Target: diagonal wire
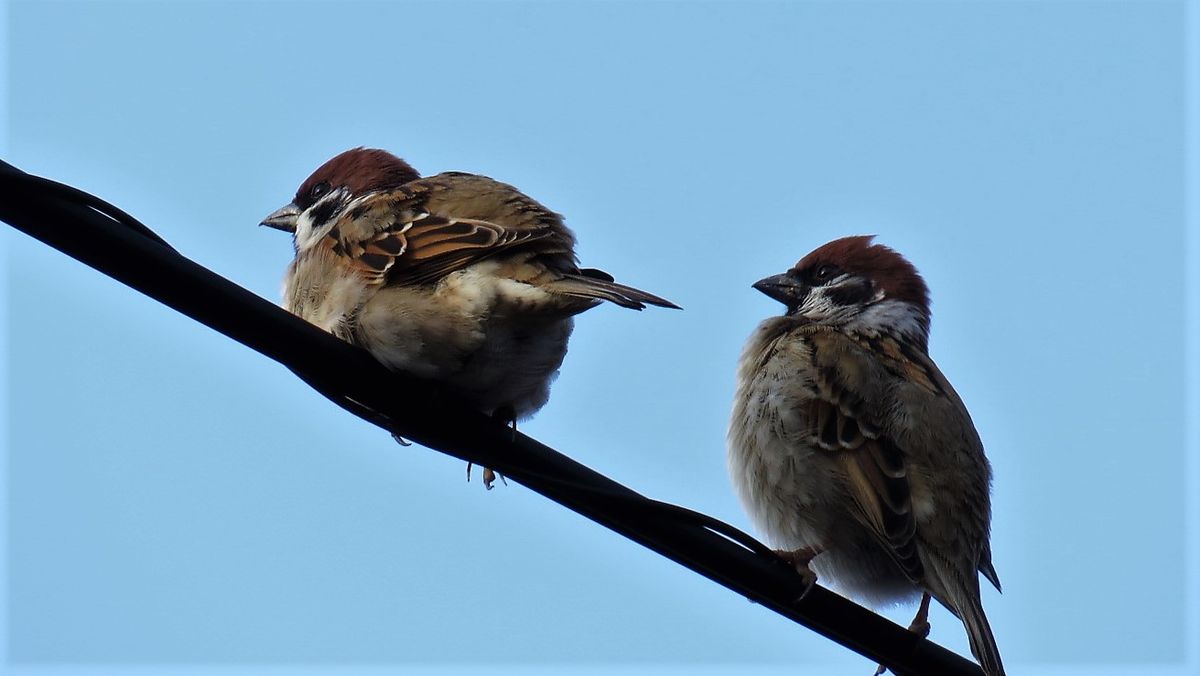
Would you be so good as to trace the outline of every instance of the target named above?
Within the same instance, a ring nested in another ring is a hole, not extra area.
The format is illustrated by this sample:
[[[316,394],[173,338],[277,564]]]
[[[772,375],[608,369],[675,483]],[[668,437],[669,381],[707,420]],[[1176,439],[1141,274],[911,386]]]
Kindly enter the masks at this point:
[[[821,587],[806,588],[800,576],[760,542],[726,523],[686,508],[650,499],[475,411],[434,384],[389,371],[364,351],[328,334],[179,254],[153,231],[119,208],[78,189],[27,174],[0,160],[0,219],[62,252],[283,364],[314,389],[348,411],[390,432],[455,457],[487,467],[768,608],[906,676],[936,674],[980,676],[979,666]]]

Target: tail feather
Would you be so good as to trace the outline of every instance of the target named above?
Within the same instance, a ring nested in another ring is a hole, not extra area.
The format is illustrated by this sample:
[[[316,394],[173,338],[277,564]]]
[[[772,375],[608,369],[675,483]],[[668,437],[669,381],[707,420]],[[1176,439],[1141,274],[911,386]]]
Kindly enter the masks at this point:
[[[987,560],[979,566],[979,570],[985,577],[997,590],[1002,592],[1001,584],[996,571],[990,559],[990,554]]]
[[[964,624],[968,635],[971,651],[978,661],[986,676],[1004,676],[1005,673],[996,641],[979,599],[978,591],[963,602],[958,608],[958,613]]]
[[[557,293],[584,298],[591,298],[609,301],[626,308],[641,310],[648,304],[666,308],[681,309],[676,305],[662,298],[641,290],[615,282],[607,275],[598,271],[587,270],[580,274],[563,274],[561,279],[544,287]]]
[[[992,555],[990,542],[985,539],[982,552],[980,556],[978,570],[998,591],[1002,591],[1000,581],[998,575],[992,562]]]

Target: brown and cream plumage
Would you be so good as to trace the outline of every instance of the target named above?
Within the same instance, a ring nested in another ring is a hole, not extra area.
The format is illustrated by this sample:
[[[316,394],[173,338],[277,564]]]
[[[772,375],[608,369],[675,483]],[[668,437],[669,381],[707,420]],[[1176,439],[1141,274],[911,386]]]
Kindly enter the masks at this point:
[[[928,631],[924,616],[930,595],[961,618],[967,629],[972,650],[989,676],[1004,674],[995,640],[980,602],[979,572],[999,588],[989,546],[991,469],[965,405],[928,355],[929,305],[927,286],[911,264],[890,248],[871,243],[871,237],[849,237],[821,246],[784,274],[762,280],[753,286],[787,306],[786,314],[764,320],[752,334],[741,358],[729,437],[729,466],[739,496],[756,524],[785,556],[851,595],[876,604],[924,596],[913,629]]]
[[[515,421],[530,416],[547,402],[550,384],[564,358],[575,315],[606,301],[639,311],[647,305],[677,307],[662,298],[618,283],[602,271],[579,268],[574,252],[575,238],[559,216],[511,186],[483,176],[451,171],[422,179],[407,163],[385,151],[359,148],[342,153],[322,165],[301,185],[292,203],[270,215],[262,224],[293,232],[296,255],[284,280],[284,307],[347,341],[363,346],[388,367],[439,381],[487,413]]]

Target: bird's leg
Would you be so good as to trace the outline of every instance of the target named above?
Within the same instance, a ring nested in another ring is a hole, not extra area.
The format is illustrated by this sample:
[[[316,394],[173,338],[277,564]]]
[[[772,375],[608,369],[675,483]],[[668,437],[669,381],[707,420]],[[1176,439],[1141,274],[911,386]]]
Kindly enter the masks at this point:
[[[928,592],[924,592],[918,610],[909,628],[909,630],[922,638],[928,637],[931,627],[928,618],[931,596]]]
[[[483,470],[483,482],[487,490],[492,490],[494,486],[494,483],[498,475],[490,468],[485,467]],[[505,480],[505,485],[507,485]]]
[[[483,481],[486,489],[491,490],[497,477],[507,486],[507,482],[502,475],[498,475],[494,470],[485,467],[483,470]],[[468,461],[466,471],[466,477],[468,482],[470,482],[473,465],[470,461]]]
[[[931,626],[928,620],[928,614],[930,605],[931,597],[929,593],[925,592],[922,596],[917,612],[909,627],[910,631],[922,638],[926,638],[930,634]],[[888,670],[884,665],[879,664],[874,676],[880,676]]]
[[[406,447],[411,446],[413,442],[409,442],[399,435],[394,433],[390,436],[400,445]]]
[[[805,590],[797,600],[802,599],[815,584],[817,580],[817,576],[810,566],[811,560],[821,553],[822,549],[815,547],[803,547],[795,550],[775,550],[776,555],[792,566],[801,576],[805,585]]]
[[[502,422],[511,428],[512,440],[515,441],[517,428],[517,424],[515,412],[511,406],[506,405],[498,408],[493,412],[492,417]],[[491,490],[494,486],[497,476],[503,484],[507,486],[507,482],[503,475],[500,475],[490,468],[485,467],[483,470],[483,482],[487,490]],[[468,482],[470,480],[470,476],[472,464],[468,462],[467,473]]]

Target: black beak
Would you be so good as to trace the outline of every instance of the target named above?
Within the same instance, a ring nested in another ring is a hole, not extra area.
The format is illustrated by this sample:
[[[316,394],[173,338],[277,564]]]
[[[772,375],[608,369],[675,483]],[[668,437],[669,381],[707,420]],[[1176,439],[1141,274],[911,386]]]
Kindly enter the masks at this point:
[[[752,287],[773,299],[791,308],[799,307],[809,290],[808,286],[787,273],[765,278],[753,284]]]
[[[296,223],[301,211],[295,204],[289,204],[268,215],[259,225],[266,226],[285,231],[294,233],[296,229]]]

